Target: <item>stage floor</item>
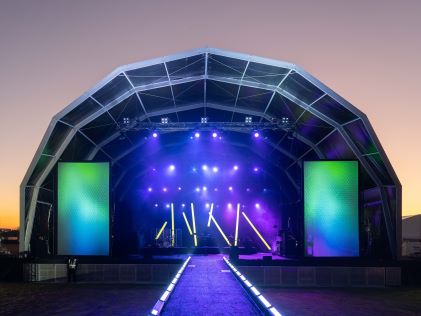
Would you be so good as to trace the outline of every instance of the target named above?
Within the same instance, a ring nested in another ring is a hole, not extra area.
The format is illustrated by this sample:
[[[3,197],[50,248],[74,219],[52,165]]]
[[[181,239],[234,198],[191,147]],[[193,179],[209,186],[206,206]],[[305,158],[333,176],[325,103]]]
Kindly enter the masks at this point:
[[[270,254],[272,253],[254,253],[256,254],[239,255],[239,259],[242,260],[263,260],[265,256],[270,256],[271,258],[271,260],[282,260],[284,261],[291,260],[291,259],[281,256]]]

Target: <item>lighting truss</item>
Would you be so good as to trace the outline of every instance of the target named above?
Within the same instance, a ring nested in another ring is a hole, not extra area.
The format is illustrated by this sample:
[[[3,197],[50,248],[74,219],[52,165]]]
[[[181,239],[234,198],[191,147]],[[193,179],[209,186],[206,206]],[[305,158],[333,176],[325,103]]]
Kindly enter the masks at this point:
[[[287,120],[278,120],[271,122],[206,122],[206,125],[202,122],[169,122],[165,123],[161,121],[161,123],[149,122],[141,122],[136,120],[134,124],[119,126],[120,132],[147,130],[157,132],[166,132],[189,131],[196,130],[213,132],[216,130],[228,131],[251,132],[257,130],[261,131],[268,130],[282,130],[289,131],[294,129],[296,125]]]

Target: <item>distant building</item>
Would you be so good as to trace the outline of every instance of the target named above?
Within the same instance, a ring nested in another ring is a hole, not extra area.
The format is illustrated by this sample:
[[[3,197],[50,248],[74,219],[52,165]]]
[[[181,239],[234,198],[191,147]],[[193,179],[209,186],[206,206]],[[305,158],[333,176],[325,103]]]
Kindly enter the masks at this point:
[[[421,257],[421,214],[416,215],[403,217],[402,224],[402,255],[404,256],[417,257]]]
[[[18,230],[4,229],[0,228],[0,256],[5,256],[18,255],[19,251],[19,245],[18,236],[19,232]]]

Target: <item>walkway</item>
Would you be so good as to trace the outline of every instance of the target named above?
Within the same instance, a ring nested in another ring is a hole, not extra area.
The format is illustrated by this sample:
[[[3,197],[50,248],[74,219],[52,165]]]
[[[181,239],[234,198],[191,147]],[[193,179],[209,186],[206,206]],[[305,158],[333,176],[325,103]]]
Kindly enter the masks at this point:
[[[221,255],[209,255],[207,256],[193,256],[176,287],[168,302],[164,308],[162,315],[166,316],[171,315],[239,315],[243,316],[254,315],[261,315],[261,313],[251,300],[249,299],[247,294],[231,272],[221,272],[222,269],[226,271],[229,269],[223,261]]]

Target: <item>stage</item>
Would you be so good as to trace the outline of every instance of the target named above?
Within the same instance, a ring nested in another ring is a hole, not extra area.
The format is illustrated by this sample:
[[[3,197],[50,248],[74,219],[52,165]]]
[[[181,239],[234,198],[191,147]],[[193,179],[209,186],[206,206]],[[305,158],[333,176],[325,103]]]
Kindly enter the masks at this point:
[[[232,260],[254,284],[261,286],[306,287],[376,287],[398,286],[401,284],[401,269],[397,264],[372,261],[330,259],[326,260],[304,260],[290,259],[263,253],[258,253],[251,255],[240,255],[238,260]],[[77,273],[77,281],[81,283],[162,284],[167,284],[175,274],[182,262],[188,258],[189,254],[178,254],[169,256],[162,255],[145,258],[141,256],[135,256],[128,258],[79,258],[79,265]],[[25,280],[32,282],[47,282],[60,283],[67,282],[67,271],[64,257],[57,257],[48,259],[36,260],[24,264]],[[229,259],[229,255],[220,254],[198,255],[191,254],[193,262],[197,259],[201,262],[217,260],[221,261],[224,256]]]

